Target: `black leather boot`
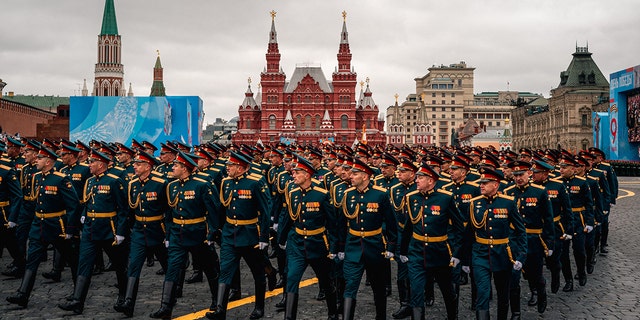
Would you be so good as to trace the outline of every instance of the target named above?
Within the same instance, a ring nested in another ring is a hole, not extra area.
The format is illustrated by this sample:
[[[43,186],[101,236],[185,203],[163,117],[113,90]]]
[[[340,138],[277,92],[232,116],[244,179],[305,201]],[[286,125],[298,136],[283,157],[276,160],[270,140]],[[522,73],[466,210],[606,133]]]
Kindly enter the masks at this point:
[[[543,313],[546,309],[547,305],[547,299],[546,286],[543,284],[538,287],[538,295],[537,308],[539,313]]]
[[[206,313],[205,317],[208,319],[214,319],[219,320],[226,319],[226,315],[227,303],[228,303],[230,294],[229,293],[230,287],[223,283],[219,283],[217,292],[218,292],[217,298],[216,305],[212,311]]]
[[[296,320],[297,316],[298,296],[298,294],[292,293],[286,293],[286,305],[285,316],[285,320]]]
[[[22,307],[26,308],[28,303],[29,298],[35,282],[35,273],[31,270],[26,270],[23,276],[21,285],[16,294],[13,295],[6,298],[7,301],[13,304],[16,304]]]
[[[218,289],[218,274],[213,272],[211,272],[207,274],[207,279],[209,287],[211,294],[211,304],[209,310],[212,311],[214,310],[216,305],[217,305]]]
[[[315,299],[319,301],[325,300],[326,298],[326,293],[324,289],[320,288],[317,295],[316,295]]]
[[[422,307],[415,307],[410,311],[412,312],[411,316],[411,320],[425,320],[425,315],[424,308]]]
[[[538,303],[538,295],[536,291],[531,291],[531,296],[529,300],[528,301],[528,306],[536,306]]]
[[[568,292],[573,291],[573,280],[571,279],[567,280],[565,280],[566,282],[564,287],[563,288],[563,292]]]
[[[190,284],[200,282],[204,281],[203,280],[203,271],[194,269],[193,272],[189,278],[184,281],[188,284]]]
[[[86,297],[87,296],[90,283],[90,279],[84,276],[77,275],[77,277],[72,300],[62,304],[59,304],[58,307],[66,311],[71,311],[76,314],[82,314]]]
[[[277,304],[276,302],[275,308],[277,312],[284,311],[286,310],[286,307],[287,295],[283,293],[281,299]]]
[[[343,316],[342,320],[353,320],[354,318],[355,309],[356,305],[356,299],[352,298],[345,298],[343,304]]]
[[[254,309],[249,316],[249,319],[253,320],[262,318],[264,315],[264,308],[265,298],[266,286],[264,282],[258,281],[254,283],[255,287],[255,305]]]
[[[180,299],[183,295],[183,288],[185,281],[186,271],[186,267],[180,271],[177,282],[175,284],[175,297]]]
[[[560,270],[558,269],[554,269],[552,270],[551,271],[551,292],[553,293],[557,293],[559,289],[560,285]]]
[[[386,320],[386,293],[383,286],[381,292],[375,292],[379,290],[374,290],[374,301],[376,313],[375,319],[378,320]]]
[[[400,308],[391,315],[395,319],[401,319],[411,316],[412,310],[409,304],[409,284],[408,280],[398,280],[397,282],[399,298],[400,302]]]
[[[173,304],[175,299],[175,282],[165,281],[163,284],[163,289],[161,301],[161,307],[156,311],[150,314],[150,318],[163,319],[171,319],[172,315]]]
[[[430,307],[434,305],[434,283],[433,279],[427,279],[425,287],[425,306]]]
[[[490,320],[490,315],[489,310],[476,310],[476,319],[479,320]]]
[[[326,301],[328,313],[328,319],[330,320],[334,319],[337,320],[338,318],[337,300],[337,296],[336,291],[334,287],[331,286],[327,289],[326,294]]]
[[[125,302],[122,305],[120,312],[122,312],[128,317],[133,317],[135,305],[137,297],[138,289],[139,278],[135,277],[129,277],[127,282],[125,298]]]
[[[520,319],[521,310],[520,307],[520,298],[521,290],[520,286],[516,286],[512,285],[509,292],[510,295],[509,300],[510,305],[512,314],[511,319],[512,320]]]

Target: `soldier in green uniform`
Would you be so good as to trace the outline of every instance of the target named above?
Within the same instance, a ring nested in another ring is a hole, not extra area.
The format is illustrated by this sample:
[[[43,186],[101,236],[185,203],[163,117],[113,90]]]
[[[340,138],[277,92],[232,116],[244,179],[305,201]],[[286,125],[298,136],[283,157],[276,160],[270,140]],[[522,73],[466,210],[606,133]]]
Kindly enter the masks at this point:
[[[554,170],[553,166],[541,160],[534,160],[532,167],[532,182],[544,187],[551,203],[553,215],[554,227],[554,254],[546,258],[546,263],[547,267],[551,272],[551,293],[557,293],[560,284],[561,258],[563,250],[564,242],[570,240],[573,234],[573,228],[574,224],[571,206],[567,191],[561,181],[554,179],[550,179],[550,172]]]
[[[172,170],[173,162],[175,159],[178,152],[177,150],[167,144],[161,143],[160,156],[160,160],[161,164],[158,165],[155,169],[158,173],[162,175],[166,179],[173,180],[172,174]]]
[[[81,202],[85,204],[85,214],[80,218],[83,225],[80,246],[78,273],[71,301],[58,305],[61,309],[79,314],[83,313],[86,297],[88,292],[96,256],[104,250],[110,258],[115,269],[119,291],[116,305],[124,303],[124,298],[127,280],[126,275],[126,267],[127,247],[122,245],[129,232],[128,217],[128,207],[126,195],[122,180],[118,177],[108,172],[109,156],[93,150],[90,157],[90,171],[93,176],[87,180],[83,192]]]
[[[329,319],[338,320],[338,314],[335,289],[331,284],[330,278],[331,260],[336,254],[337,233],[336,216],[336,209],[327,190],[312,184],[312,176],[317,172],[312,164],[304,158],[299,158],[293,172],[295,187],[287,196],[287,211],[284,216],[278,241],[280,247],[287,250],[287,266],[286,307],[285,320],[295,320],[297,316],[298,296],[299,284],[307,266],[311,266],[318,278],[319,286],[325,293]]]
[[[189,252],[202,268],[207,277],[212,300],[211,309],[217,300],[218,294],[216,283],[219,275],[218,258],[217,254],[213,247],[214,234],[218,227],[218,216],[221,212],[221,206],[217,196],[217,190],[213,184],[194,175],[197,164],[186,154],[179,152],[173,165],[173,175],[176,179],[169,183],[167,187],[168,204],[172,208],[167,228],[168,264],[162,291],[161,306],[156,312],[149,314],[151,318],[171,319],[176,296],[175,291],[176,284],[183,270]]]
[[[35,282],[38,267],[49,245],[53,245],[60,253],[65,261],[70,265],[75,280],[77,268],[77,255],[73,253],[71,238],[78,235],[79,215],[78,209],[79,205],[78,197],[67,175],[53,170],[57,157],[54,151],[44,148],[39,151],[37,163],[38,172],[34,178],[37,189],[35,216],[29,232],[29,248],[27,258],[26,270],[22,279],[22,284],[15,295],[7,297],[8,302],[26,307]]]
[[[3,247],[7,249],[14,260],[19,265],[23,264],[24,257],[19,249],[15,231],[17,224],[21,207],[22,197],[22,192],[18,178],[18,174],[14,168],[7,163],[0,162],[0,211],[2,211],[2,224],[0,227],[0,239]],[[0,146],[0,155],[6,151],[5,146]]]
[[[229,287],[233,276],[238,270],[241,256],[245,261],[253,273],[256,300],[255,307],[249,317],[251,319],[258,319],[264,317],[264,303],[266,287],[264,263],[262,250],[268,248],[268,231],[270,219],[269,195],[266,187],[259,178],[248,173],[251,160],[235,152],[231,152],[227,164],[228,177],[223,179],[220,191],[220,200],[225,210],[225,222],[222,228],[222,240],[220,252],[221,260],[220,268],[221,272],[218,288],[219,295],[213,311],[206,314],[208,319],[225,319],[228,300]]]
[[[609,216],[611,208],[616,204],[616,200],[618,196],[618,181],[617,176],[610,163],[605,161],[605,155],[603,151],[592,146],[589,150],[594,157],[592,165],[593,168],[604,171],[609,187],[610,197],[609,202],[604,204],[602,221],[600,227],[600,233],[596,234],[595,243],[596,251],[598,251],[604,255],[608,253]]]
[[[473,271],[478,290],[476,318],[480,320],[490,319],[489,304],[489,298],[491,290],[491,278],[493,278],[497,294],[497,319],[503,320],[507,319],[509,304],[509,289],[512,270],[520,271],[527,254],[526,233],[522,217],[519,213],[514,198],[498,193],[502,174],[492,169],[481,168],[480,189],[481,195],[472,199],[469,209],[469,220],[465,234],[465,251],[471,245]],[[463,271],[468,272],[469,266],[463,266]]]
[[[463,225],[462,218],[451,192],[441,189],[435,189],[439,174],[427,165],[422,165],[416,173],[416,190],[406,194],[403,207],[407,218],[406,223],[402,232],[399,258],[403,263],[407,263],[411,288],[411,304],[413,308],[412,318],[417,320],[425,318],[424,309],[424,287],[427,283],[427,279],[432,278],[437,282],[444,299],[448,319],[457,319],[458,315],[456,300],[456,294],[452,285],[452,275],[451,268],[457,266],[459,262]]]
[[[5,145],[6,154],[10,162],[10,166],[19,171],[27,162],[22,153],[21,148],[26,146],[18,140],[11,137],[6,137],[6,147]]]
[[[135,174],[133,166],[133,161],[132,161],[135,156],[136,152],[122,144],[123,143],[118,143],[117,146],[116,157],[120,166],[124,169],[127,178],[125,182],[127,183],[133,178]]]
[[[585,242],[586,234],[593,230],[594,223],[593,200],[589,186],[585,178],[577,176],[575,171],[578,164],[571,155],[566,155],[561,158],[559,163],[560,167],[561,180],[569,193],[569,196],[575,223],[573,227],[574,234],[572,236],[572,247],[577,269],[578,279],[581,286],[585,285],[587,281],[586,270],[586,251]],[[562,270],[565,280],[564,292],[573,291],[573,276],[570,262],[569,251],[569,245],[568,241],[564,243],[561,259],[562,265]]]
[[[544,313],[547,305],[546,282],[543,275],[543,266],[545,258],[553,255],[554,245],[554,237],[553,214],[550,202],[544,187],[530,182],[531,170],[531,162],[516,161],[508,165],[514,176],[514,185],[505,189],[504,194],[514,197],[518,207],[518,212],[522,215],[527,237],[527,258],[522,271],[526,274],[530,288],[535,288],[527,305],[537,307],[539,313]],[[521,318],[520,303],[521,294],[520,283],[521,272],[513,270],[512,275],[510,293],[510,302],[513,320]]]
[[[338,252],[344,252],[344,262],[343,269],[345,281],[343,320],[349,320],[354,319],[357,293],[365,269],[371,282],[376,310],[376,319],[386,319],[385,270],[383,260],[393,258],[395,250],[397,237],[397,224],[387,191],[372,184],[371,177],[374,173],[370,167],[357,158],[353,162],[351,181],[352,187],[346,190],[342,202],[344,216],[339,222],[339,227],[345,240],[344,251],[338,248]],[[383,233],[383,224],[386,228]]]

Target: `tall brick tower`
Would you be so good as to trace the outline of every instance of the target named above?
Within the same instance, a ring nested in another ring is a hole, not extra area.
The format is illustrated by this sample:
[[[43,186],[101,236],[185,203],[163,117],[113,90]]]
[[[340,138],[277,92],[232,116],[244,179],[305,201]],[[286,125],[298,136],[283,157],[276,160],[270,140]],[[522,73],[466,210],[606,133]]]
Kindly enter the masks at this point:
[[[124,87],[124,75],[123,66],[121,63],[121,37],[118,32],[114,3],[114,0],[106,0],[104,10],[101,32],[98,38],[98,60],[95,66],[95,75],[93,95],[98,96],[123,96],[127,93]]]
[[[151,90],[150,96],[166,96],[165,92],[165,88],[163,82],[163,70],[160,59],[160,54],[158,49],[158,54],[154,68],[153,75],[153,82]]]

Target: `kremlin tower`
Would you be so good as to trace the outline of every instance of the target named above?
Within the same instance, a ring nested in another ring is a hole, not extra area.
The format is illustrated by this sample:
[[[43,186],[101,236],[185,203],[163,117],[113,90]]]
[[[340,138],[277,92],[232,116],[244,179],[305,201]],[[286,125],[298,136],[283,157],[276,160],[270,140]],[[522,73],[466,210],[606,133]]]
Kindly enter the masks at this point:
[[[98,38],[98,61],[95,66],[95,76],[93,94],[95,96],[123,96],[127,93],[124,87],[124,75],[123,66],[121,63],[121,37],[118,32],[114,3],[114,0],[106,0],[105,3],[101,32]]]

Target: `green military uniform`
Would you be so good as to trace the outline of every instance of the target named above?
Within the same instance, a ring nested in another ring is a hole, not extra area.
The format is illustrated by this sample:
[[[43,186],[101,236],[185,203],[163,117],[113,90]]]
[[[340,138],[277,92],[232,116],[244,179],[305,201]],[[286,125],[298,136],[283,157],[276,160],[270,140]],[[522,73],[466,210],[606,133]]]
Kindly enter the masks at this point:
[[[0,209],[2,212],[2,224],[0,227],[0,240],[3,246],[7,249],[14,260],[15,267],[20,267],[24,266],[24,252],[19,247],[15,232],[16,227],[8,228],[9,221],[18,224],[19,220],[20,211],[22,207],[22,193],[15,169],[5,164],[0,164]],[[21,272],[23,270],[16,270]]]

